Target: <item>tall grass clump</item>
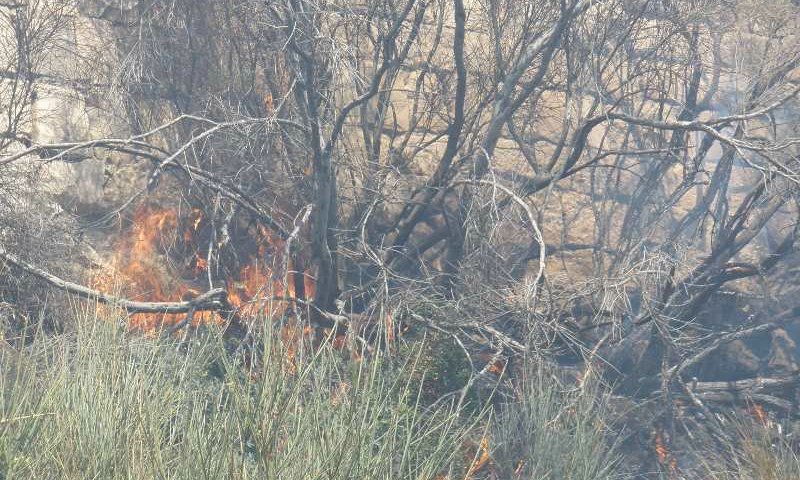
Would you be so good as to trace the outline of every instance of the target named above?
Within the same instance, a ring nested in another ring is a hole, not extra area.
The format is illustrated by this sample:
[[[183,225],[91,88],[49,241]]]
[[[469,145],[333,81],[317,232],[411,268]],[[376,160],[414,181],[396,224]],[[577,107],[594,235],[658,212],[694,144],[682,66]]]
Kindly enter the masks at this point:
[[[768,425],[753,419],[734,416],[725,423],[729,435],[720,442],[723,447],[705,454],[701,460],[702,468],[698,469],[701,473],[697,478],[712,480],[779,480],[800,478],[800,456],[798,456],[796,440],[794,446],[788,437],[778,430],[775,425]]]
[[[25,344],[0,349],[0,478],[217,479],[430,479],[454,469],[463,459],[462,445],[474,419],[448,405],[425,409],[418,400],[419,394],[404,379],[415,366],[413,359],[399,365],[378,355],[356,363],[329,346],[304,351],[286,345],[269,333],[264,334],[256,368],[246,368],[231,354],[218,333],[208,332],[177,348],[175,339],[151,338],[131,333],[114,322],[81,314],[74,331],[54,336],[37,335]]]
[[[534,360],[527,360],[521,379],[516,390],[516,398],[500,408],[492,427],[493,457],[498,478],[517,479],[557,480],[561,479],[590,480],[621,478],[621,474],[617,471],[619,460],[616,443],[611,439],[604,420],[606,416],[602,392],[599,386],[567,387]]]

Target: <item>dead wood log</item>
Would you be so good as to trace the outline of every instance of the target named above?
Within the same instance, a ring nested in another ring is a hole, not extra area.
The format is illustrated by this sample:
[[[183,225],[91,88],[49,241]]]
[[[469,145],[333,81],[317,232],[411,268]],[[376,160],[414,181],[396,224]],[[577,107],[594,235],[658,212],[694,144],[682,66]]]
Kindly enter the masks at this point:
[[[763,393],[778,390],[795,385],[800,379],[800,371],[787,375],[775,377],[759,377],[748,379],[733,381],[720,381],[700,382],[692,383],[691,387],[694,392],[701,395],[721,392],[736,393]]]
[[[800,382],[800,370],[790,374],[773,377],[758,377],[734,381],[715,381],[701,382],[693,381],[685,384],[686,392],[693,401],[728,403],[750,403],[755,402],[766,403],[790,411],[794,402],[778,397],[788,389],[794,389]],[[652,392],[651,397],[661,396],[661,390]]]

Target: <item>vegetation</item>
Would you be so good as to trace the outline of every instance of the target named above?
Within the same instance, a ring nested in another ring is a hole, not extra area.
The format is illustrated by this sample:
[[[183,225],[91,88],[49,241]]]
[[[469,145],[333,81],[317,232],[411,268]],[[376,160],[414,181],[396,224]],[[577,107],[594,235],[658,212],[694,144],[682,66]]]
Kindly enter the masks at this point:
[[[268,333],[263,337],[266,347],[256,369],[233,363],[216,329],[210,329],[186,343],[170,338],[152,338],[133,334],[105,318],[80,313],[74,332],[48,336],[37,330],[29,331],[28,341],[2,350],[0,358],[0,467],[3,478],[169,478],[380,479],[483,478],[490,470],[506,478],[610,478],[614,468],[612,444],[607,442],[593,395],[563,394],[541,374],[536,372],[517,399],[495,417],[488,403],[483,409],[467,408],[455,400],[431,405],[420,402],[422,388],[412,389],[408,378],[436,374],[420,368],[421,356],[410,356],[405,363],[380,354],[360,361],[346,359],[329,344],[301,355],[292,354]],[[489,439],[479,448],[470,447],[477,438]]]
[[[795,476],[800,426],[800,55],[800,2],[787,0],[0,0],[0,472],[7,477],[474,478],[674,478]]]
[[[428,409],[417,401],[418,395],[394,373],[399,368],[414,370],[414,364],[395,366],[381,356],[357,363],[345,362],[327,346],[289,363],[286,349],[268,336],[260,368],[248,370],[232,364],[216,332],[210,331],[185,344],[133,335],[109,322],[84,314],[73,332],[51,337],[32,332],[34,338],[18,350],[5,348],[0,357],[0,470],[6,478],[262,478],[289,479],[336,478],[433,478],[465,461],[460,447],[479,418],[462,418],[451,403]]]
[[[566,387],[555,377],[535,365],[528,365],[515,400],[502,408],[493,424],[492,441],[497,445],[493,453],[499,478],[554,479],[613,479],[621,476],[617,447],[613,434],[608,427],[602,390],[593,388]]]

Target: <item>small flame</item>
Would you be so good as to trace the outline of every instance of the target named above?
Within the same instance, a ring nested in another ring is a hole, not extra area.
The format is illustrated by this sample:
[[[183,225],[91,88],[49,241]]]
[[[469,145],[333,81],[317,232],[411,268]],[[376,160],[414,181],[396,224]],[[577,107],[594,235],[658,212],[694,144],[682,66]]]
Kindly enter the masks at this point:
[[[514,472],[514,476],[517,477],[521,476],[521,475],[526,464],[526,460],[520,460],[517,462],[517,466]]]
[[[484,436],[480,441],[477,458],[474,459],[469,469],[465,478],[470,479],[488,465],[490,461],[489,444],[488,438]]]
[[[395,326],[393,317],[391,313],[387,313],[385,319],[386,338],[387,344],[392,344],[395,339]]]
[[[478,357],[484,362],[486,362],[484,368],[486,372],[499,376],[503,374],[506,368],[507,360],[502,357],[487,353],[483,353]]]
[[[488,372],[497,375],[502,375],[505,370],[506,366],[505,362],[501,358],[493,362],[489,365]]]
[[[768,415],[764,407],[759,404],[753,404],[749,409],[752,416],[757,420],[760,425],[765,426],[769,426],[770,420]]]
[[[196,273],[200,273],[206,271],[208,267],[208,261],[206,258],[202,257],[198,254],[195,257],[195,265],[194,269]]]
[[[654,442],[655,444],[655,451],[659,465],[664,466],[668,466],[670,474],[674,474],[677,470],[677,459],[670,455],[670,454],[663,435],[661,431],[656,431]]]
[[[659,464],[664,465],[667,461],[669,456],[669,452],[666,446],[661,432],[656,432],[655,439],[655,450]]]

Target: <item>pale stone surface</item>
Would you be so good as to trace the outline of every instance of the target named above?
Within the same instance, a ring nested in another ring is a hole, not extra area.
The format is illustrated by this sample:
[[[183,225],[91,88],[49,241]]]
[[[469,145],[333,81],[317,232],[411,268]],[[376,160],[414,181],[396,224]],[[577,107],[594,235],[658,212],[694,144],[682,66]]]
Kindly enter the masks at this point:
[[[132,0],[80,0],[78,7],[81,13],[87,17],[105,20],[114,23],[121,21],[123,12],[135,7],[135,2]]]
[[[32,71],[38,76],[33,86],[34,97],[20,124],[18,132],[36,144],[42,144],[84,141],[91,138],[116,137],[126,138],[129,134],[124,113],[118,101],[106,87],[113,77],[116,54],[113,38],[113,24],[124,9],[133,7],[136,3],[126,0],[79,0],[71,7],[59,0],[42,8],[51,8],[62,16],[61,24],[47,42],[50,47],[33,60]],[[23,168],[39,167],[39,194],[49,197],[69,213],[94,214],[114,206],[131,191],[131,186],[121,186],[119,180],[110,181],[121,162],[108,152],[98,149],[85,152],[88,157],[80,162],[55,161],[44,164],[39,160],[22,160]],[[15,40],[9,26],[4,24],[0,28],[0,55],[14,71]],[[12,89],[0,88],[1,103],[9,100],[4,96]],[[0,80],[7,87],[14,77]],[[0,132],[9,128],[6,124],[0,124]],[[11,148],[22,149],[22,144]]]

